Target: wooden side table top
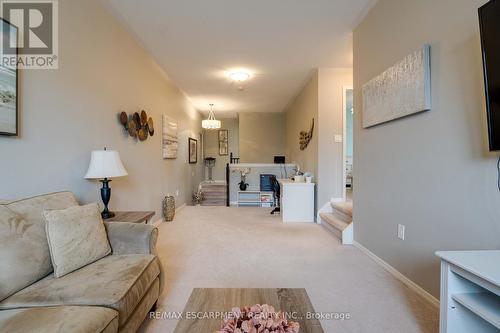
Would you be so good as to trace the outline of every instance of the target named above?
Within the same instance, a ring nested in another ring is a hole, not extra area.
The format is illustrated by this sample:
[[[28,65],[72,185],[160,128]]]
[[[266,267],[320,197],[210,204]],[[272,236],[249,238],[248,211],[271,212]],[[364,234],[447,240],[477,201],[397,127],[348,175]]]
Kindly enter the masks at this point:
[[[295,317],[289,319],[300,323],[300,333],[324,333],[319,320],[314,318],[314,309],[310,301],[305,289],[254,289],[214,288],[195,288],[192,293],[185,307],[182,318],[178,323],[174,332],[177,333],[210,333],[219,330],[221,326],[222,318],[213,318],[207,317],[203,318],[203,314],[207,313],[227,313],[231,311],[233,307],[251,306],[257,304],[267,304],[273,306],[275,310],[284,312]],[[192,314],[197,313],[201,314],[198,318],[188,317],[187,314]],[[307,316],[308,313],[312,315],[310,320]]]
[[[120,222],[141,223],[146,223],[155,215],[155,211],[116,211],[114,217],[104,220],[107,222]]]

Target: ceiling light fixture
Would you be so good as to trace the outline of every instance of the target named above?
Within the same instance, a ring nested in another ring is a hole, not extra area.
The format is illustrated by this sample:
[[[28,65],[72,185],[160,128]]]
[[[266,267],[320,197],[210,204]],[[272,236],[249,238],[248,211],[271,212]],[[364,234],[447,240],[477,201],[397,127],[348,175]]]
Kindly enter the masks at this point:
[[[213,129],[220,129],[221,127],[221,121],[215,119],[215,114],[213,110],[213,108],[214,104],[209,104],[210,108],[209,112],[208,113],[208,118],[204,120],[202,120],[202,128],[210,130]]]
[[[237,82],[243,82],[249,79],[251,75],[245,72],[231,72],[229,75],[230,79]]]

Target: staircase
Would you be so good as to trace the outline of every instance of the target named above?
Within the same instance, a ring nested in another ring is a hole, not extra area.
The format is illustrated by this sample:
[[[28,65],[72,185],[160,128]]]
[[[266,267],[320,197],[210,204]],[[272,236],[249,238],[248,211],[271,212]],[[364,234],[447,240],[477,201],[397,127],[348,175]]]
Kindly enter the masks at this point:
[[[330,231],[342,241],[342,244],[352,244],[353,238],[352,208],[352,201],[345,202],[335,202],[330,202],[330,207],[319,212],[319,216],[321,223],[324,227]]]
[[[217,181],[211,182],[207,181],[200,183],[200,187],[203,194],[203,199],[201,203],[202,206],[226,206],[227,193],[226,188],[226,183],[221,181]]]

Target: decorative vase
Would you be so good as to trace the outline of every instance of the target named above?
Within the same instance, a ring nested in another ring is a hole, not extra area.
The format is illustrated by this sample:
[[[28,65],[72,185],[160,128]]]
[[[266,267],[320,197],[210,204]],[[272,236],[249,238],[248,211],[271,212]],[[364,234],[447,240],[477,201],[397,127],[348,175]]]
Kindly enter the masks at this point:
[[[165,220],[165,221],[169,222],[173,220],[175,215],[175,200],[174,196],[170,195],[168,195],[164,198],[163,203],[163,213]]]

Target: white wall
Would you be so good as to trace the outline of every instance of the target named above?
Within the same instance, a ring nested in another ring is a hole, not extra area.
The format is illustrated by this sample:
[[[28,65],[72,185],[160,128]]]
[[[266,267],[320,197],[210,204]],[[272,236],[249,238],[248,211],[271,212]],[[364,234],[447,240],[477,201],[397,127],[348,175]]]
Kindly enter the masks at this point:
[[[330,201],[331,198],[342,198],[343,194],[343,143],[336,143],[334,139],[335,135],[343,135],[343,122],[345,110],[343,108],[343,87],[352,86],[352,68],[320,68],[318,78],[318,136],[318,208]]]
[[[310,79],[292,102],[286,109],[286,150],[287,162],[297,164],[303,172],[312,172],[316,178],[318,175],[318,105],[319,101],[318,84],[318,72],[316,69]],[[315,128],[313,132],[313,136],[307,148],[300,151],[299,139],[300,140],[300,131],[309,131],[312,119],[315,119]]]
[[[129,176],[113,180],[111,184],[113,191],[110,208],[117,210],[154,210],[159,214],[163,195],[180,190],[180,195],[176,199],[178,205],[191,201],[192,190],[199,184],[202,173],[201,161],[196,165],[187,164],[187,137],[199,138],[201,117],[184,95],[156,64],[150,56],[133,38],[96,0],[67,0],[59,2],[59,48],[60,68],[56,70],[32,70],[20,71],[19,90],[20,136],[16,138],[0,137],[0,198],[16,198],[48,192],[66,190],[74,191],[81,202],[100,201],[99,191],[100,183],[83,179],[88,166],[91,149],[101,149],[105,146],[118,150]],[[132,112],[145,109],[155,122],[155,135],[144,142],[138,142],[127,136],[116,118],[119,111]],[[166,113],[179,121],[179,157],[175,160],[163,160],[161,148],[161,113]]]
[[[239,157],[239,123],[237,118],[218,119],[221,121],[221,129],[228,130],[228,146],[229,148],[227,157],[219,155],[218,130],[204,130],[205,148],[205,157],[212,157],[216,158],[216,164],[212,171],[214,181],[215,180],[225,181],[226,177],[226,164],[230,162],[230,154],[232,151],[234,157]],[[205,170],[205,177],[208,177],[208,172],[206,167]]]
[[[487,153],[483,81],[477,10],[486,0],[380,0],[354,32],[354,177],[355,181],[354,202],[355,239],[435,296],[439,296],[439,262],[433,253],[437,250],[500,249],[500,195],[496,183],[496,156]],[[431,44],[432,110],[368,129],[361,129],[361,86],[425,43]],[[406,241],[397,240],[397,223],[406,224]]]
[[[290,162],[298,164],[302,170],[311,172],[315,175],[316,189],[316,206],[320,207],[334,198],[340,198],[343,194],[343,144],[334,142],[335,134],[343,135],[343,86],[352,86],[352,68],[320,68],[314,72],[311,78],[287,109],[286,114],[286,121],[287,154]],[[315,123],[313,137],[308,147],[302,152],[299,148],[299,139],[300,131],[309,130],[310,124],[314,117]]]
[[[273,113],[239,113],[239,150],[241,163],[273,163],[275,155],[285,155],[285,115],[279,112]]]

